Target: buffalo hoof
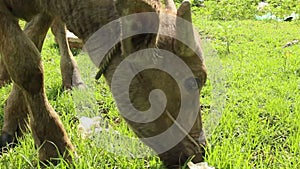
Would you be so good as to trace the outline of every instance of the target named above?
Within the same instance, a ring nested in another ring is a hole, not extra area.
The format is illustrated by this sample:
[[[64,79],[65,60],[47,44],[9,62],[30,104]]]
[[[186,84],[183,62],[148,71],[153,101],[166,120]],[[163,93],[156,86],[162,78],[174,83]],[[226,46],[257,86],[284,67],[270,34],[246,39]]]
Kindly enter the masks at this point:
[[[14,136],[9,134],[5,132],[2,132],[2,133],[0,137],[1,141],[0,139],[0,154],[3,154],[1,153],[6,152],[9,148],[13,148],[16,144]]]
[[[205,157],[205,153],[204,144],[203,145],[199,144],[200,145],[196,146],[187,142],[184,139],[184,141],[180,143],[168,151],[159,155],[160,158],[164,164],[166,168],[171,169],[179,169],[187,162],[191,159],[192,162],[196,163],[203,162]]]

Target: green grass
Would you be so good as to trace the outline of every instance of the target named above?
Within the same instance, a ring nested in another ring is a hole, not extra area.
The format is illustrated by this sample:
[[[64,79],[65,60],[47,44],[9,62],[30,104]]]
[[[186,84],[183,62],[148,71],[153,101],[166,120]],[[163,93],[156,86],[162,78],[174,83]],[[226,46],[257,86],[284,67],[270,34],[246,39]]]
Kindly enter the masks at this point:
[[[225,90],[224,108],[222,114],[219,124],[211,134],[209,141],[209,153],[207,160],[210,164],[219,168],[300,168],[300,162],[299,158],[300,149],[300,135],[299,131],[300,123],[299,105],[300,100],[299,85],[300,80],[299,75],[299,55],[300,51],[299,44],[286,48],[282,48],[286,43],[300,38],[299,26],[299,22],[287,23],[270,22],[248,21],[233,21],[229,22],[211,21],[199,21],[195,24],[200,27],[203,35],[210,39],[212,44],[218,52],[218,56],[222,64],[224,77],[222,77]],[[207,96],[212,95],[211,91],[206,88],[203,93],[204,96],[203,103],[208,105],[212,103],[213,99],[207,99]],[[204,110],[204,124],[209,114],[210,110]],[[209,69],[211,74],[215,73],[213,69]],[[213,68],[213,64],[208,66]]]
[[[203,106],[203,119],[208,137],[207,155],[206,160],[209,164],[219,169],[252,169],[257,168],[273,169],[283,168],[296,169],[300,168],[300,74],[300,43],[287,48],[282,48],[286,43],[295,39],[300,39],[299,22],[263,22],[250,20],[236,21],[214,21],[202,19],[197,13],[193,21],[207,42],[204,44],[207,55],[207,63],[209,75],[209,79],[201,94],[201,102]],[[97,71],[87,60],[87,56],[83,54],[76,56],[83,77],[89,88],[86,92],[76,91],[62,92],[58,50],[54,44],[53,36],[48,34],[42,53],[45,70],[45,81],[47,93],[51,104],[59,114],[76,149],[78,156],[75,161],[74,168],[159,168],[161,164],[157,156],[147,152],[142,152],[143,156],[138,156],[140,152],[135,149],[142,147],[133,137],[135,137],[126,124],[119,116],[108,88],[102,78],[99,82],[94,82],[93,78]],[[0,168],[33,168],[38,167],[37,154],[31,135],[27,134],[20,142],[19,146],[0,157]],[[82,116],[90,116],[99,115],[101,112],[110,128],[120,133],[122,138],[131,138],[127,140],[130,144],[126,144],[124,140],[114,136],[114,131],[104,134],[108,141],[99,143],[96,138],[92,139],[82,138],[78,132],[76,118]],[[9,93],[11,85],[0,89],[0,103],[2,108]],[[116,144],[128,149],[121,152],[110,151],[109,143]],[[68,168],[67,164],[63,162],[56,166],[51,166],[48,168]],[[3,109],[0,109],[0,126],[3,121]],[[206,43],[210,43],[216,52],[210,52],[213,50]],[[147,147],[139,149],[147,151]]]

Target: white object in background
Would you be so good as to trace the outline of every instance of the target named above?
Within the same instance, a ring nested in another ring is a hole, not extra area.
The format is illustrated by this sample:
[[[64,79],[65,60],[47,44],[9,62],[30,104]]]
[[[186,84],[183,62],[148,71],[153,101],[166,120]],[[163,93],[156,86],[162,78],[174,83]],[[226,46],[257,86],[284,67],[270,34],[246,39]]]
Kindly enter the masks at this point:
[[[79,121],[80,122],[78,127],[79,131],[83,134],[84,137],[88,137],[92,134],[94,133],[92,132],[99,132],[103,131],[103,130],[103,128],[100,125],[102,120],[101,117],[95,117],[91,118],[83,116],[83,117],[80,118]],[[109,129],[104,129],[104,130],[107,130]]]
[[[187,164],[190,169],[216,169],[213,167],[208,166],[208,163],[206,162],[198,163],[194,164],[193,162],[188,162]]]
[[[74,48],[81,49],[83,48],[83,44],[82,40],[78,38],[78,37],[68,30],[67,29],[66,35],[70,48]]]
[[[267,2],[259,2],[258,5],[257,9],[260,10],[262,10],[269,5]]]

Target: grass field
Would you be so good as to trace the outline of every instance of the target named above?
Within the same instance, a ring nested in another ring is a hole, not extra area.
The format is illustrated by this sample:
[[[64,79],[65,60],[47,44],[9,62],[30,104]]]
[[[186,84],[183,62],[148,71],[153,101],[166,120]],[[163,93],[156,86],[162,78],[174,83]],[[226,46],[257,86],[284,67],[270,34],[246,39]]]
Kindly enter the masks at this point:
[[[210,165],[220,169],[252,169],[256,168],[271,169],[300,169],[300,58],[300,43],[284,48],[282,47],[292,40],[300,39],[300,21],[287,22],[242,20],[225,21],[205,19],[200,12],[194,11],[194,23],[205,41],[203,45],[207,55],[207,64],[209,75],[209,79],[201,94],[201,102],[203,109],[203,119],[208,137],[207,155],[206,160]],[[45,81],[47,94],[51,104],[59,114],[74,145],[78,155],[73,168],[161,168],[161,163],[157,156],[153,155],[145,146],[141,146],[124,121],[120,118],[110,93],[103,79],[98,82],[93,81],[97,70],[88,60],[88,55],[80,54],[76,56],[83,77],[89,88],[85,91],[61,91],[61,79],[59,65],[59,52],[52,34],[48,34],[42,53],[45,70]],[[20,141],[20,145],[0,157],[0,168],[33,168],[38,167],[36,150],[31,135],[27,134]],[[103,134],[100,142],[97,134],[91,139],[82,138],[78,132],[77,118],[83,116],[99,116],[100,114],[106,118],[102,126],[109,125],[110,132]],[[11,88],[11,85],[0,89],[0,105],[3,106]],[[48,168],[69,168],[66,163],[62,162],[57,166],[51,166]],[[3,121],[3,109],[0,109],[0,127]],[[111,145],[118,145],[112,149]]]

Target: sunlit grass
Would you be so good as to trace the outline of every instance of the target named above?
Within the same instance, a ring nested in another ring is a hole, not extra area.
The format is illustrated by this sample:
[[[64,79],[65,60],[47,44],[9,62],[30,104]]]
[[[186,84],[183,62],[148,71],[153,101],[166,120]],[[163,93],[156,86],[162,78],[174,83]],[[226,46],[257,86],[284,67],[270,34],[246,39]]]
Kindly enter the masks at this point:
[[[225,90],[224,106],[219,124],[209,134],[206,161],[211,165],[221,169],[234,168],[238,169],[263,168],[283,168],[296,169],[300,167],[300,112],[300,68],[299,57],[300,51],[299,44],[286,48],[282,48],[286,43],[295,39],[300,39],[299,22],[284,23],[272,22],[244,21],[233,21],[229,22],[200,20],[193,19],[203,37],[206,37],[217,51],[216,57],[220,59],[223,69],[223,82]],[[103,123],[111,128],[110,133],[102,134],[108,138],[107,142],[118,146],[121,140],[113,136],[115,131],[125,138],[129,138],[130,142],[135,137],[124,121],[120,118],[108,88],[103,78],[98,82],[94,82],[94,75],[98,72],[88,60],[86,54],[80,54],[76,57],[83,77],[89,88],[84,91],[62,91],[59,64],[59,53],[54,44],[53,36],[48,34],[42,53],[45,70],[45,81],[47,93],[51,104],[59,114],[74,145],[78,156],[71,167],[77,168],[158,168],[162,165],[157,156],[150,153],[146,156],[133,156],[139,152],[133,152],[138,144],[124,144],[123,148],[129,148],[128,152],[113,152],[104,147],[110,144],[97,141],[97,136],[92,139],[83,138],[78,132],[78,117],[85,116],[102,116],[106,119]],[[19,146],[0,157],[0,168],[34,168],[38,166],[37,151],[34,147],[33,139],[30,134],[26,134],[20,141]],[[203,117],[204,124],[209,120],[213,98],[213,85],[210,78],[201,95],[201,102],[204,106]],[[2,108],[11,88],[11,85],[0,89],[0,103]],[[51,166],[48,168],[65,168],[69,166],[63,162],[56,166]],[[3,121],[3,109],[0,109],[0,125]],[[219,69],[209,69],[210,74]]]

